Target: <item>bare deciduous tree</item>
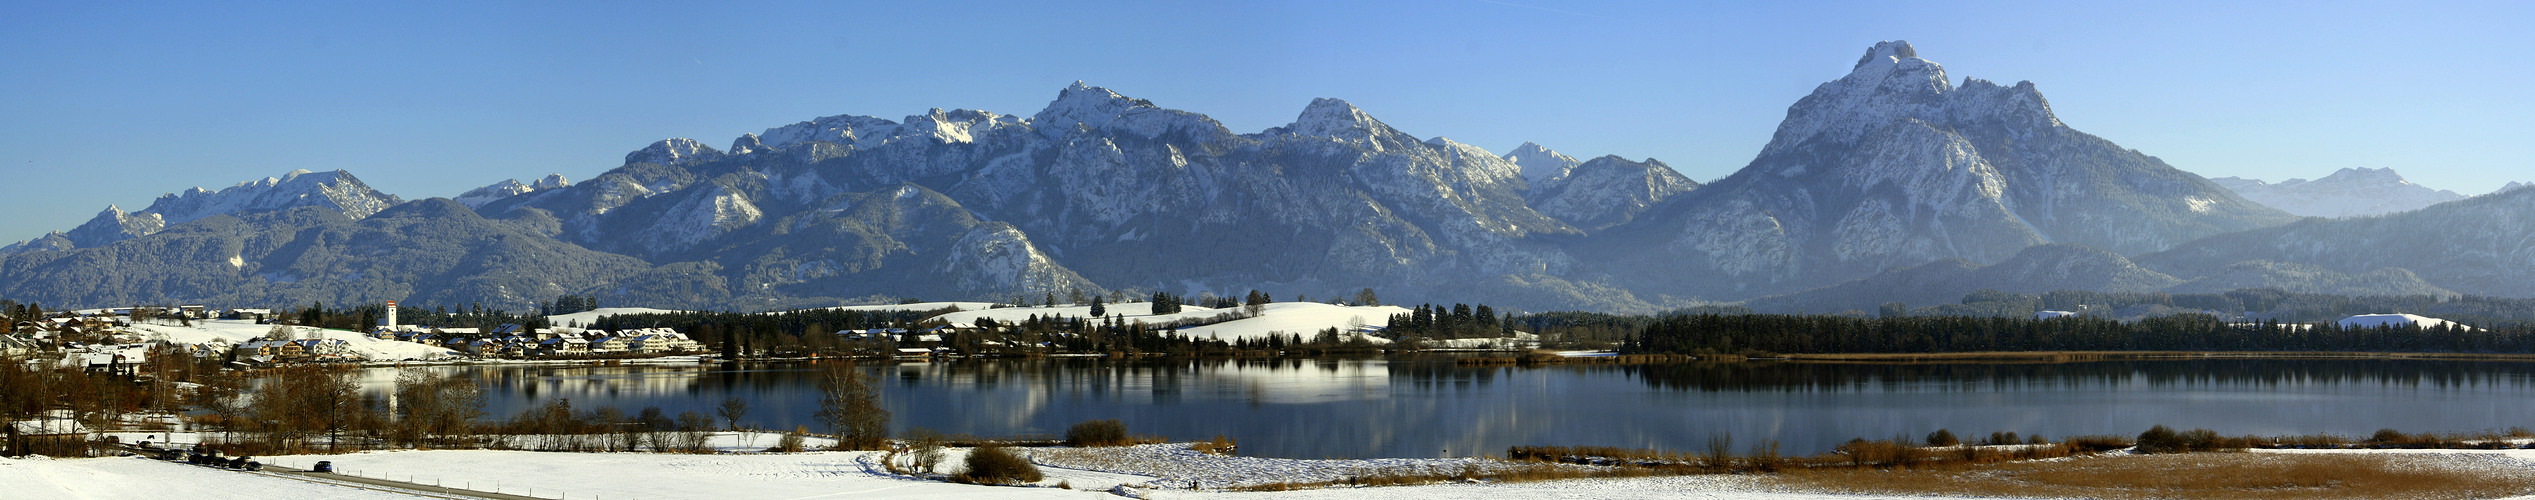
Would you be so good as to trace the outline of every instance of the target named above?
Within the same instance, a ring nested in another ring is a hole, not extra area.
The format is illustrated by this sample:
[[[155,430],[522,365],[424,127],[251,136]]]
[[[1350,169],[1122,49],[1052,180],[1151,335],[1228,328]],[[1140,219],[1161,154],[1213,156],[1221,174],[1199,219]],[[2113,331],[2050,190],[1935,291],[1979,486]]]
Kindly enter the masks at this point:
[[[884,448],[887,444],[890,413],[882,406],[878,388],[873,386],[857,366],[848,363],[829,366],[822,378],[820,387],[823,394],[818,419],[827,423],[837,436],[837,448],[843,450],[872,450]]]

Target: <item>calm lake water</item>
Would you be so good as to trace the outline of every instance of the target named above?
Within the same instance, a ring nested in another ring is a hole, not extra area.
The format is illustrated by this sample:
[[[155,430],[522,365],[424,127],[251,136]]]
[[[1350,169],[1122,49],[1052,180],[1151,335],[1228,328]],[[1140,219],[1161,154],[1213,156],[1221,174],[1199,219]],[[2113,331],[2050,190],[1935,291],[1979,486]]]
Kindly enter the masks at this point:
[[[1503,454],[1509,446],[1531,444],[1588,445],[1697,450],[1713,432],[1731,432],[1738,450],[1762,438],[1778,439],[1789,453],[1817,454],[1855,437],[1920,436],[1941,427],[1969,437],[2007,430],[2026,435],[2134,434],[2156,424],[2258,435],[2333,433],[2363,436],[2381,428],[2449,432],[2535,427],[2535,363],[2385,360],[2243,360],[2131,361],[2042,364],[1857,364],[1749,363],[1653,366],[1459,367],[1448,361],[1403,361],[1382,359],[1150,361],[1052,359],[860,365],[881,379],[894,430],[916,427],[980,435],[1058,435],[1077,421],[1111,418],[1124,420],[1133,432],[1193,441],[1221,434],[1237,439],[1244,455],[1302,458],[1415,457]],[[647,407],[707,413],[733,394],[752,401],[746,422],[774,430],[815,424],[817,365],[792,364],[730,369],[695,366],[564,367],[469,366],[425,368],[482,377],[488,389],[488,413],[499,419],[562,397],[582,409],[611,405],[632,413]],[[374,369],[364,383],[381,392],[394,380],[393,369]]]

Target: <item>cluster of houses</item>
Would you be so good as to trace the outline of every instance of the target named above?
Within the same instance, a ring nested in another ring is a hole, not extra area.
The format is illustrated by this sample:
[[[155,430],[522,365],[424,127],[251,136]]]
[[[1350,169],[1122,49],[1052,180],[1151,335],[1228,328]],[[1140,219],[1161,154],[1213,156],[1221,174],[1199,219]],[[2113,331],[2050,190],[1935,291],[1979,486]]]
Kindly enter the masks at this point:
[[[360,357],[350,350],[349,342],[338,339],[297,339],[293,340],[252,340],[238,344],[231,349],[242,360],[260,364],[269,364],[287,362],[338,362],[361,361]],[[217,349],[216,341],[211,345],[198,345],[197,352]]]
[[[475,328],[427,328],[410,325],[384,326],[372,331],[369,335],[376,338],[438,346],[476,356],[514,358],[533,358],[677,354],[703,351],[702,345],[684,334],[668,328],[648,328],[621,330],[614,332],[573,328],[549,328],[533,329],[514,324],[505,324],[486,333]]]

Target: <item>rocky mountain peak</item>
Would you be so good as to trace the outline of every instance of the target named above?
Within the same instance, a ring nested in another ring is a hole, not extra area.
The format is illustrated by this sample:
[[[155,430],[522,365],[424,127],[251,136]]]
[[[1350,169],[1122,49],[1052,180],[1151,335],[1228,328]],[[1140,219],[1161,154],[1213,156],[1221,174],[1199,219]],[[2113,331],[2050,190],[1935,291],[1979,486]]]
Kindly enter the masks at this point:
[[[1907,41],[1897,40],[1879,42],[1869,48],[1852,70],[1863,69],[1872,63],[1898,64],[1902,59],[1919,57],[1914,48]]]
[[[1201,140],[1218,139],[1232,135],[1212,119],[1200,114],[1160,107],[1147,100],[1128,97],[1105,88],[1087,85],[1079,81],[1065,89],[1045,108],[1028,120],[1029,125],[1045,138],[1058,138],[1083,128],[1121,133],[1149,139],[1176,132]]]
[[[1525,179],[1534,184],[1565,176],[1569,170],[1581,164],[1579,160],[1531,142],[1525,142],[1503,157],[1519,166]]]
[[[558,173],[554,173],[540,179],[530,186],[536,190],[540,190],[557,189],[569,186],[571,183],[567,178]]]
[[[1096,128],[1134,109],[1141,108],[1160,109],[1149,101],[1130,98],[1106,88],[1088,85],[1081,81],[1077,81],[1065,89],[1061,90],[1057,98],[1030,119],[1032,126],[1051,137],[1060,136],[1074,129],[1079,124],[1087,124]]]
[[[683,138],[672,138],[656,142],[640,150],[628,154],[625,159],[625,164],[649,163],[667,165],[715,159],[724,156],[722,152],[693,139]]]
[[[1270,131],[1298,136],[1329,138],[1382,151],[1391,144],[1414,141],[1404,139],[1403,135],[1347,101],[1331,98],[1315,98],[1298,116],[1294,123]]]
[[[758,134],[748,133],[734,139],[733,144],[726,150],[730,155],[745,155],[768,149]]]

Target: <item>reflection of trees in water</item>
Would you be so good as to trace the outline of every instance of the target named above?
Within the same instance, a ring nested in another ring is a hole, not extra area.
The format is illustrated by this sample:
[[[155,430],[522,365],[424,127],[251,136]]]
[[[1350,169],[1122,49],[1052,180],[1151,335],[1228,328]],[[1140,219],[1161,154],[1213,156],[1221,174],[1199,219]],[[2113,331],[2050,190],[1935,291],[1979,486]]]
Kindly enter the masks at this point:
[[[1447,389],[1468,390],[1490,385],[1500,373],[1516,369],[1508,367],[1462,367],[1449,358],[1430,360],[1394,361],[1387,364],[1388,372],[1394,383],[1404,383],[1414,388],[1432,390]]]
[[[2239,359],[2172,361],[2117,361],[2066,363],[1932,364],[1803,363],[1760,362],[1558,367],[1554,369],[1621,373],[1660,389],[1735,392],[1831,392],[1865,390],[1910,391],[1989,390],[2136,386],[2154,388],[2189,386],[2276,387],[2294,385],[2376,385],[2400,387],[2456,388],[2535,385],[2535,363],[2431,360],[2319,360]]]

